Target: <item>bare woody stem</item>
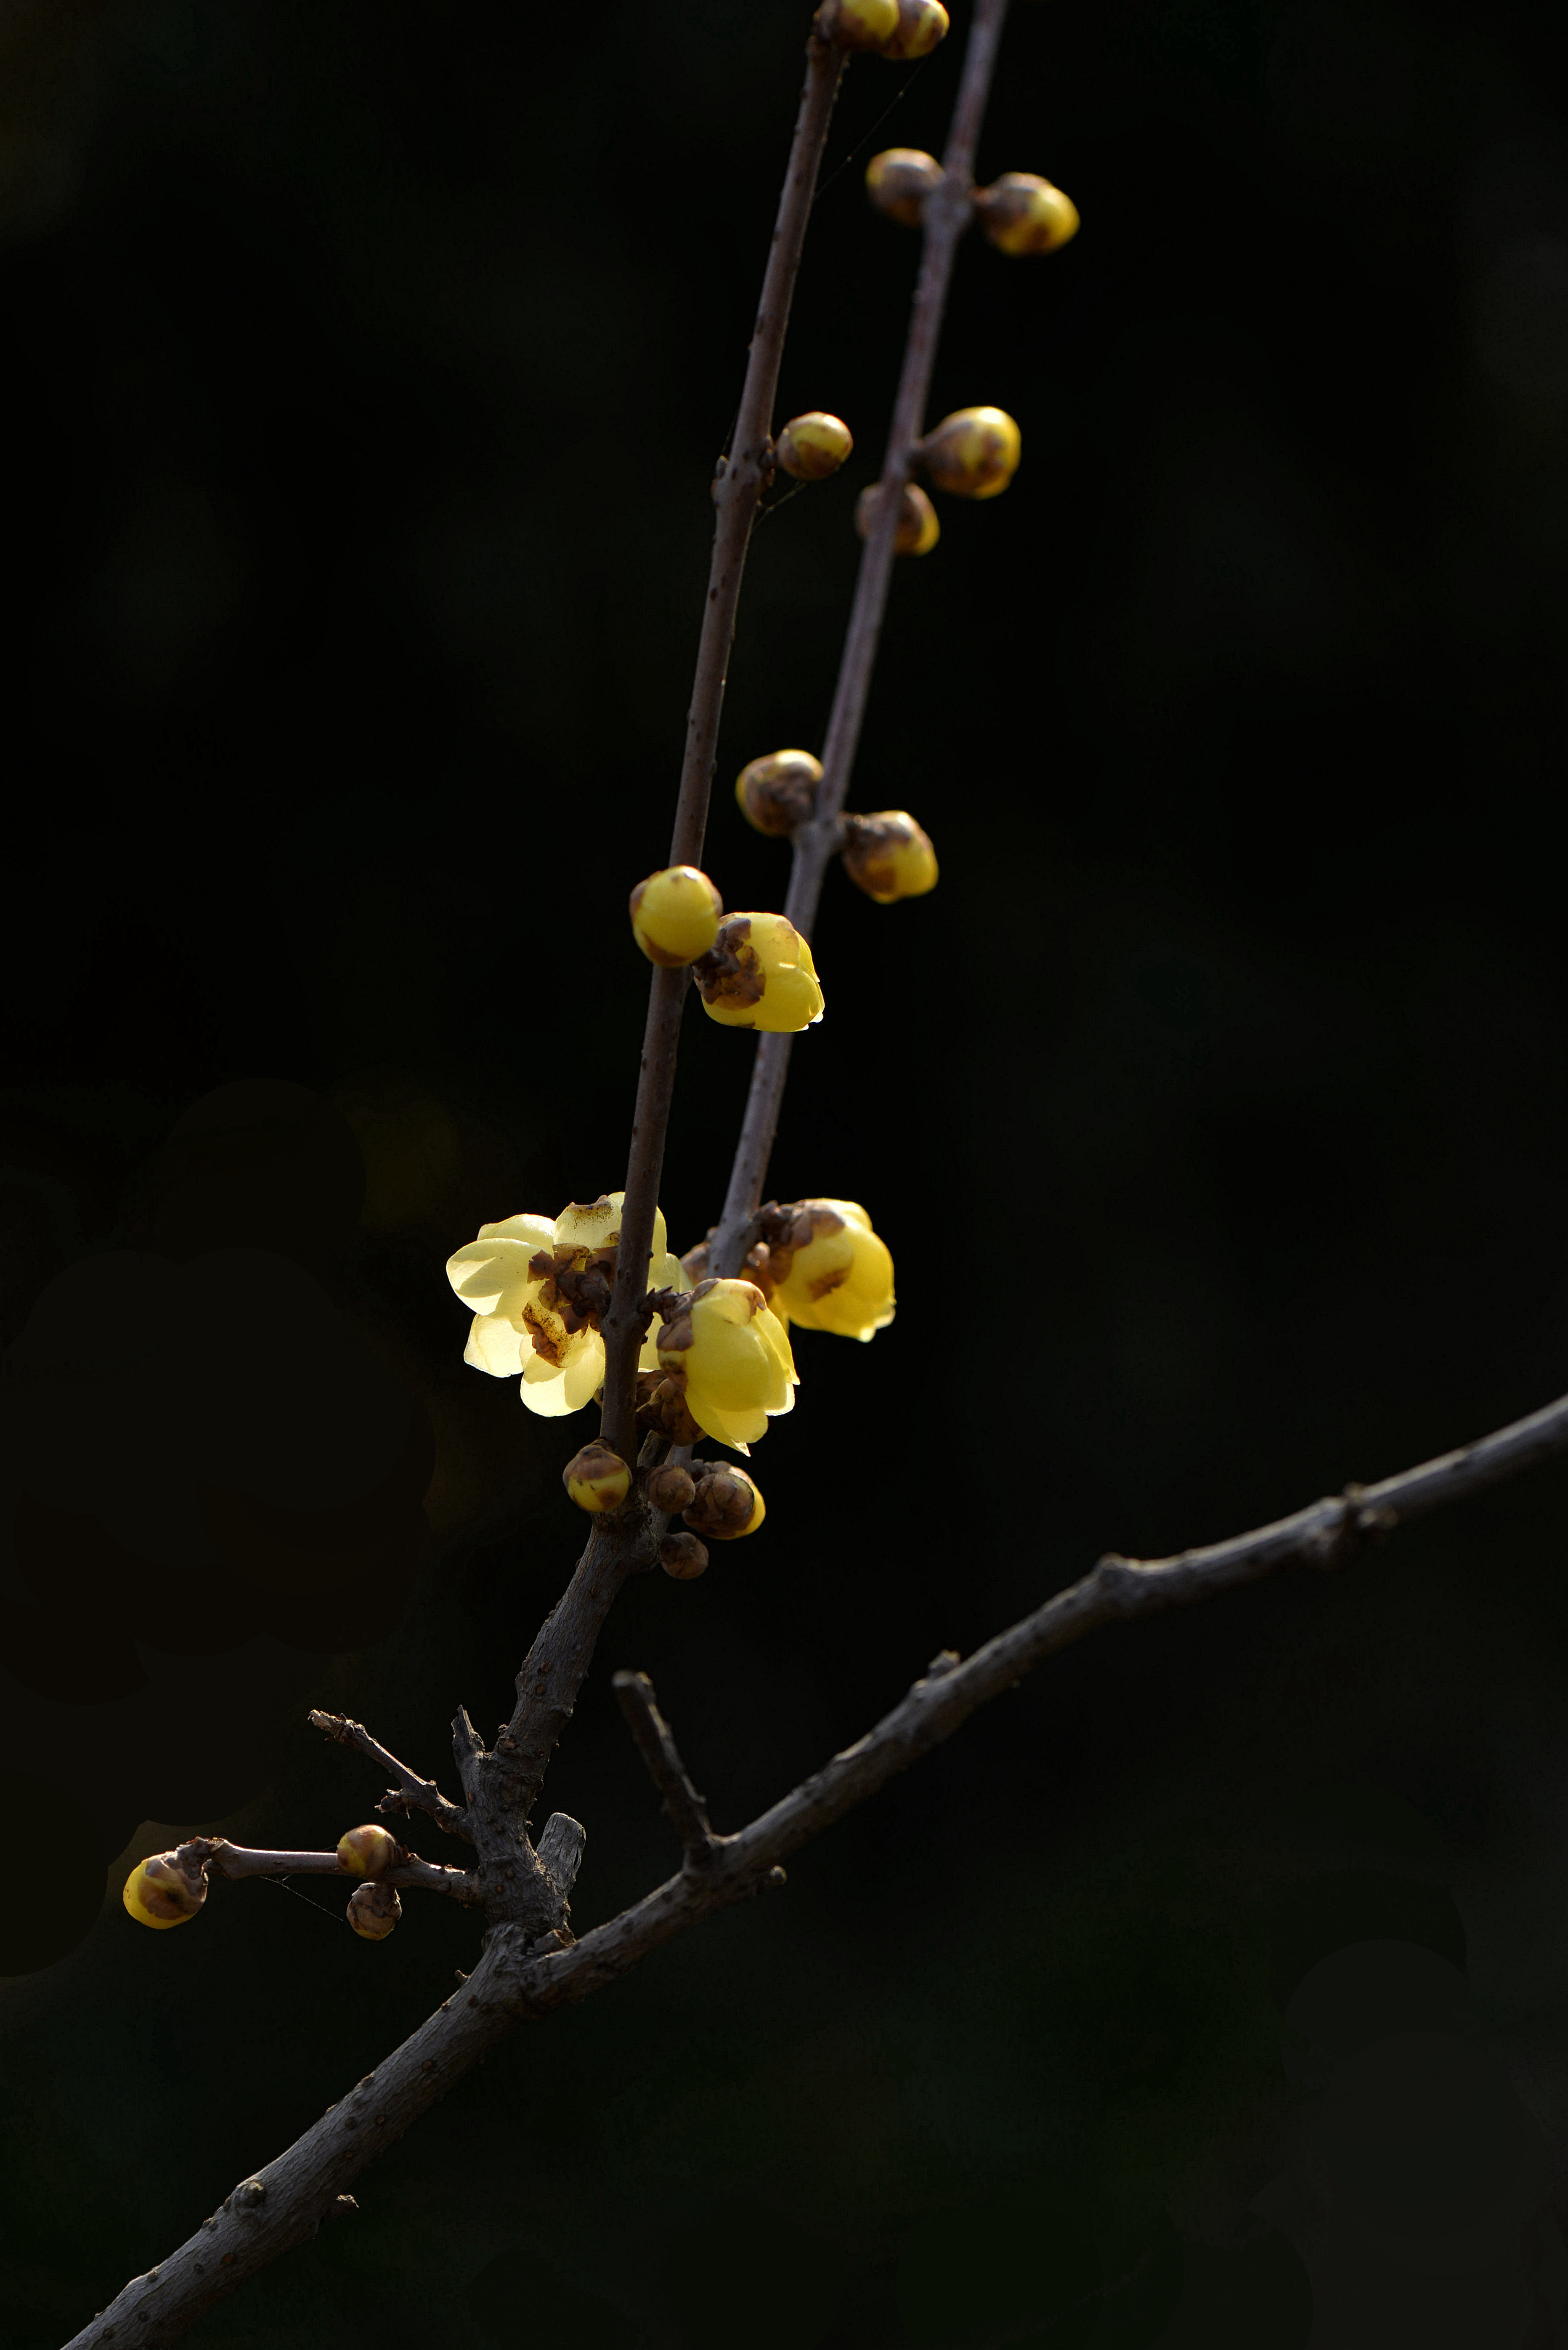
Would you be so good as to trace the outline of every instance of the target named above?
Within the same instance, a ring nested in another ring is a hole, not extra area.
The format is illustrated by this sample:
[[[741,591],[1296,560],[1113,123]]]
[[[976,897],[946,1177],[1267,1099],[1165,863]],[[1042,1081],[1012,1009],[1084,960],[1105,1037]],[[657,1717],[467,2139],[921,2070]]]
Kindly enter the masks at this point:
[[[670,864],[701,863],[730,653],[746,553],[770,467],[772,421],[784,338],[819,167],[846,56],[813,32],[807,46],[807,68],[731,449],[719,462],[712,493],[718,512],[670,858]],[[607,1359],[601,1430],[604,1441],[625,1460],[633,1457],[635,1366],[644,1330],[640,1313],[673,1087],[680,1024],[690,972],[683,968],[652,972],[631,1138],[614,1294],[603,1326]]]
[[[711,1837],[699,1866],[687,1866],[630,1908],[574,1942],[559,1932],[533,1944],[513,1925],[497,1931],[462,1990],[262,2173],[239,2183],[203,2227],[165,2262],[133,2281],[65,2349],[173,2342],[258,2270],[316,2233],[357,2176],[515,2026],[591,1995],[702,1918],[783,1879],[781,1861],[951,1734],[973,1713],[1046,1659],[1103,1625],[1215,1596],[1290,1565],[1335,1569],[1399,1526],[1568,1451],[1568,1396],[1475,1442],[1368,1487],[1355,1486],[1236,1538],[1147,1563],[1108,1555],[1085,1576],[986,1643],[964,1662],[944,1651],[883,1720],[737,1835]],[[668,1803],[672,1773],[691,1785],[647,1684],[633,1702],[652,1739],[639,1742]],[[680,1832],[708,1825],[700,1805]],[[579,1848],[563,1822],[567,1852]]]
[[[435,1782],[421,1779],[389,1752],[358,1721],[314,1709],[307,1717],[309,1723],[335,1742],[363,1753],[399,1783],[379,1801],[377,1808],[383,1813],[400,1811],[406,1816],[416,1809],[425,1812],[447,1832],[467,1837],[470,1833],[465,1814],[440,1793]]]
[[[976,0],[940,183],[922,206],[923,249],[877,498],[863,553],[822,758],[824,772],[813,820],[794,834],[786,914],[798,931],[811,937],[827,864],[840,845],[840,820],[857,755],[890,587],[900,501],[922,428],[957,247],[973,215],[974,158],[1006,12],[1007,0]],[[744,1232],[763,1196],[790,1060],[791,1035],[759,1035],[750,1090],[724,1206],[708,1263],[716,1274],[733,1276],[745,1252]]]
[[[181,1859],[230,1879],[264,1876],[313,1875],[335,1877],[351,1892],[359,1885],[372,1881],[446,1894],[465,1903],[477,1904],[483,1898],[478,1878],[465,1871],[426,1861],[404,1850],[397,1863],[374,1879],[356,1877],[344,1868],[335,1851],[261,1849],[238,1846],[223,1838],[192,1838],[177,1848]]]

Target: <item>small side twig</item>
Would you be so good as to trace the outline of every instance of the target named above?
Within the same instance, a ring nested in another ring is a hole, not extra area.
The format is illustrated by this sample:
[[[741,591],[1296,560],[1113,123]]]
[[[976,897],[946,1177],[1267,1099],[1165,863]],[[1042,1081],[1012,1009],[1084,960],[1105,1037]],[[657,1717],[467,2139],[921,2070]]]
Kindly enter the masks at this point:
[[[307,1716],[309,1724],[337,1742],[360,1752],[400,1783],[380,1798],[376,1809],[385,1814],[398,1811],[408,1816],[416,1809],[423,1811],[448,1833],[472,1839],[465,1813],[442,1795],[434,1781],[422,1779],[397,1759],[357,1721],[319,1710],[312,1710]]]
[[[228,1878],[270,1876],[314,1875],[336,1877],[350,1888],[364,1881],[344,1869],[336,1851],[268,1849],[242,1847],[220,1838],[192,1838],[177,1848],[182,1860]],[[398,1862],[379,1875],[378,1882],[441,1893],[468,1904],[478,1904],[483,1898],[477,1878],[468,1872],[424,1860],[400,1846]]]
[[[662,1798],[664,1810],[682,1841],[685,1867],[700,1871],[710,1865],[717,1847],[702,1799],[692,1785],[668,1724],[658,1707],[650,1680],[644,1673],[622,1670],[614,1674],[612,1684],[637,1746]]]

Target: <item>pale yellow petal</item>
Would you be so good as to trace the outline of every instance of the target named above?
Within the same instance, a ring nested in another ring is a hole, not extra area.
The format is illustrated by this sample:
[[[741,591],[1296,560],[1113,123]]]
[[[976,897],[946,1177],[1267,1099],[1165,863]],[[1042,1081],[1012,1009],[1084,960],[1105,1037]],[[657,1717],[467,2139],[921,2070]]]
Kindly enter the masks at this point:
[[[529,1213],[521,1213],[497,1222],[482,1224],[479,1234],[480,1241],[493,1238],[514,1238],[536,1249],[553,1249],[555,1243],[555,1228],[553,1219]]]
[[[472,1325],[462,1357],[465,1363],[494,1377],[517,1377],[522,1369],[524,1347],[533,1351],[525,1332],[518,1323],[500,1316],[476,1316]]]
[[[539,1282],[529,1269],[537,1248],[516,1236],[479,1240],[462,1248],[446,1263],[447,1276],[455,1293],[479,1314],[518,1314]]]
[[[603,1340],[596,1331],[586,1330],[576,1335],[568,1344],[563,1373],[563,1386],[566,1399],[564,1409],[568,1411],[577,1411],[589,1402],[604,1381],[606,1358]]]
[[[551,1417],[563,1416],[573,1409],[566,1399],[563,1372],[536,1353],[531,1353],[524,1362],[520,1387],[521,1399],[530,1410],[540,1416]]]

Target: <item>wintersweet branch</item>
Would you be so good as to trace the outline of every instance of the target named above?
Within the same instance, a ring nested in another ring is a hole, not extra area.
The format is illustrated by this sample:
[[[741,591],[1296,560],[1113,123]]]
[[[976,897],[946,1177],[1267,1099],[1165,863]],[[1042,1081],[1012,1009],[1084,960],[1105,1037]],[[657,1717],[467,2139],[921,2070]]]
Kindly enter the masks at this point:
[[[643,1673],[618,1671],[613,1677],[613,1685],[635,1742],[663,1801],[663,1807],[683,1845],[686,1867],[701,1871],[717,1847],[703,1801],[692,1785],[667,1721],[658,1708],[650,1680]]]
[[[700,864],[729,660],[746,552],[769,472],[772,421],[784,342],[811,206],[846,53],[813,31],[807,45],[807,70],[731,448],[719,461],[712,491],[718,512],[669,864]],[[645,1326],[639,1309],[649,1253],[672,1093],[680,1025],[690,972],[682,967],[653,970],[637,1091],[613,1298],[603,1326],[607,1361],[601,1428],[604,1441],[625,1460],[632,1458],[636,1359]]]
[[[342,1865],[337,1851],[278,1850],[242,1847],[221,1838],[192,1838],[176,1849],[180,1859],[230,1879],[264,1876],[314,1875],[332,1877],[353,1890],[358,1882]],[[478,1904],[483,1898],[478,1879],[470,1873],[406,1853],[395,1865],[379,1873],[379,1882],[445,1894],[464,1903]]]
[[[841,845],[841,818],[858,745],[889,590],[901,497],[921,432],[958,244],[974,216],[974,158],[1006,12],[1007,0],[976,0],[940,179],[922,204],[922,255],[877,496],[863,553],[822,757],[823,774],[813,820],[794,832],[786,916],[804,937],[811,937],[827,864]],[[774,1033],[757,1039],[751,1086],[727,1193],[710,1261],[716,1274],[734,1276],[748,1247],[744,1230],[760,1203],[776,1131],[790,1056],[791,1035]]]
[[[965,1662],[945,1650],[876,1726],[737,1835],[714,1837],[700,1869],[683,1868],[630,1908],[573,1943],[559,1929],[532,1945],[517,1925],[498,1929],[463,1989],[272,2165],[237,2186],[202,2228],[165,2262],[135,2279],[65,2349],[175,2341],[250,2275],[318,2230],[322,2219],[352,2204],[345,2192],[355,2178],[518,2024],[587,1998],[700,1919],[783,1878],[782,1861],[960,1728],[973,1712],[1076,1639],[1110,1622],[1215,1596],[1291,1564],[1336,1569],[1399,1526],[1568,1451],[1568,1396],[1480,1440],[1393,1477],[1334,1496],[1229,1541],[1141,1563],[1108,1554],[1089,1575],[987,1642]]]
[[[376,1808],[382,1812],[401,1811],[406,1817],[416,1808],[426,1813],[448,1833],[469,1837],[469,1828],[464,1813],[441,1794],[434,1781],[421,1779],[389,1752],[362,1725],[351,1719],[314,1709],[307,1717],[309,1724],[334,1741],[363,1753],[400,1783],[381,1797]]]

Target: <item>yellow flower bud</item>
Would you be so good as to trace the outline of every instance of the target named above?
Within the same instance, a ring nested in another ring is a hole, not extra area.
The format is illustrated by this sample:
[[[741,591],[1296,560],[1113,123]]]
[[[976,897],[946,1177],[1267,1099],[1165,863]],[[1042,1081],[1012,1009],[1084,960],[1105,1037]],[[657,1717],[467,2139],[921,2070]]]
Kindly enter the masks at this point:
[[[779,1299],[792,1324],[867,1341],[892,1322],[895,1309],[893,1266],[889,1253],[857,1202],[816,1198],[794,1204],[792,1221],[770,1244],[770,1262]]]
[[[696,1487],[693,1477],[685,1467],[678,1463],[668,1462],[649,1472],[646,1483],[648,1500],[653,1508],[667,1514],[678,1514],[689,1507],[695,1494]]]
[[[929,500],[917,484],[907,484],[901,493],[899,519],[895,536],[895,549],[898,554],[918,556],[929,552],[940,537],[940,523]],[[880,484],[871,484],[862,491],[856,505],[856,527],[864,540],[869,536],[872,517],[879,494]]]
[[[822,0],[815,20],[824,38],[850,50],[877,50],[898,31],[899,21],[898,0]]]
[[[1010,255],[1041,255],[1061,248],[1075,235],[1081,224],[1078,212],[1069,197],[1044,179],[1031,173],[1007,173],[987,189],[976,192],[974,202],[983,232],[992,244]]]
[[[617,1510],[627,1498],[631,1480],[628,1465],[608,1447],[593,1440],[580,1449],[563,1470],[563,1482],[569,1497],[580,1508],[594,1514]]]
[[[756,1530],[765,1515],[765,1506],[758,1488],[744,1470],[726,1467],[700,1477],[692,1503],[684,1513],[685,1523],[696,1534],[710,1540],[735,1540]]]
[[[778,436],[775,445],[776,463],[789,475],[803,482],[826,479],[839,469],[852,452],[854,442],[848,428],[839,418],[824,411],[808,411],[789,421]]]
[[[919,456],[935,486],[947,494],[984,499],[1004,490],[1020,463],[1021,447],[1020,429],[1010,416],[995,407],[981,406],[960,411],[947,417],[920,444]]]
[[[337,1849],[339,1864],[349,1875],[366,1878],[379,1877],[398,1861],[399,1850],[397,1839],[381,1825],[367,1824],[348,1832],[339,1839]]]
[[[787,837],[811,817],[824,771],[816,757],[802,750],[784,750],[750,762],[736,781],[736,799],[742,814],[755,829],[772,837]]]
[[[703,1544],[692,1534],[673,1530],[662,1539],[659,1548],[659,1560],[665,1573],[675,1579],[696,1579],[707,1569],[710,1555]]]
[[[732,914],[722,924],[711,953],[699,963],[694,973],[706,1012],[722,1024],[781,1033],[799,1032],[821,1020],[825,1003],[808,943],[782,914]]]
[[[935,886],[939,873],[933,845],[923,829],[906,811],[888,811],[866,816],[846,816],[846,843],[841,857],[850,878],[877,902],[885,904],[926,893]]]
[[[166,1929],[193,1918],[206,1898],[207,1882],[204,1869],[187,1870],[173,1850],[142,1859],[129,1876],[122,1891],[123,1907],[135,1920],[158,1929]]]
[[[707,876],[690,865],[681,865],[649,875],[632,890],[629,903],[634,936],[645,955],[659,966],[676,967],[689,963],[711,949],[722,910],[722,899]]]
[[[389,1935],[400,1920],[402,1913],[400,1897],[395,1887],[378,1882],[369,1882],[359,1887],[351,1897],[345,1914],[355,1933],[365,1939],[380,1939]]]
[[[711,1279],[700,1284],[677,1316],[663,1323],[658,1335],[659,1359],[699,1429],[719,1442],[742,1451],[765,1433],[769,1419],[793,1409],[797,1378],[787,1334],[753,1283]]]
[[[938,0],[898,0],[898,26],[889,38],[878,46],[878,55],[894,59],[909,59],[927,56],[946,36],[950,28],[949,12]]]
[[[920,224],[924,200],[944,177],[938,159],[922,151],[895,147],[874,157],[866,172],[866,183],[872,204],[898,224],[917,228]]]

